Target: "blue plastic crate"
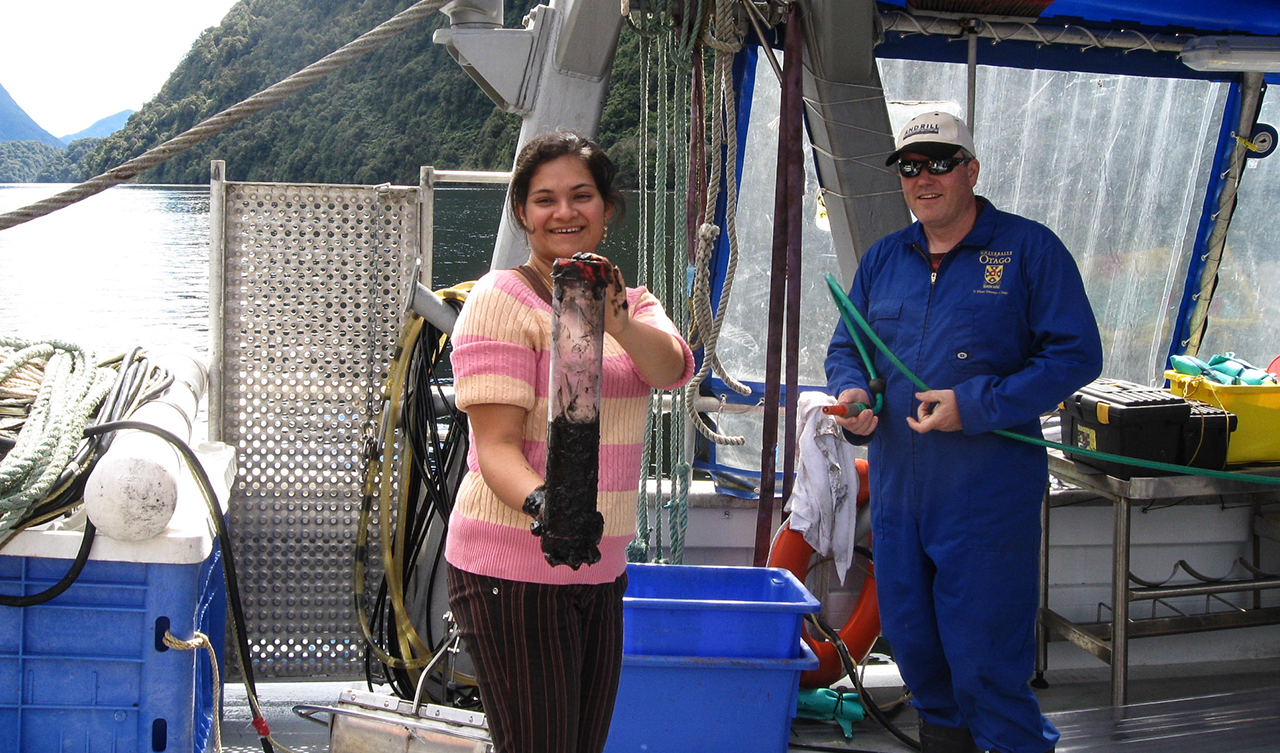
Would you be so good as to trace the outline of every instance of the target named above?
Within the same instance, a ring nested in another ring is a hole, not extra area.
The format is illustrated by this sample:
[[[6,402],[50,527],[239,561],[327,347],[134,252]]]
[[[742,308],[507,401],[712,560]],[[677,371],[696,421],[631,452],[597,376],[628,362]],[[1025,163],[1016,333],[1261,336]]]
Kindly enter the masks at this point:
[[[635,655],[724,657],[791,659],[800,657],[802,615],[820,611],[820,602],[787,569],[771,568],[633,564],[628,565],[628,587],[624,595],[624,654]]]
[[[87,753],[201,753],[211,732],[213,684],[207,653],[167,649],[161,640],[166,629],[178,638],[189,638],[196,629],[210,636],[218,652],[222,650],[225,627],[225,587],[218,550],[206,549],[203,560],[181,563],[157,563],[90,560],[69,590],[43,605],[22,608],[0,607],[0,751],[83,751]],[[11,595],[37,594],[55,583],[69,570],[69,559],[0,555],[0,592]]]
[[[624,655],[619,691],[605,753],[783,753],[788,750],[791,722],[796,713],[800,672],[817,668],[819,663],[812,651],[801,643],[800,659],[713,658],[678,656]]]

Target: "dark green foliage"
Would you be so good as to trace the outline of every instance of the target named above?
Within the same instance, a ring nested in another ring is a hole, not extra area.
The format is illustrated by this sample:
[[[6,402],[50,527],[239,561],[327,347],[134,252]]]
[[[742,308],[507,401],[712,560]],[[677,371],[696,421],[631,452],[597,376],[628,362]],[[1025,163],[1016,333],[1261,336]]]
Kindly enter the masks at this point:
[[[638,186],[638,138],[642,86],[640,66],[641,62],[640,38],[624,24],[609,81],[609,89],[601,117],[599,142],[618,167],[620,183],[629,189]]]
[[[417,184],[419,165],[431,164],[452,169],[508,169],[519,118],[499,112],[442,47],[431,42],[432,32],[448,20],[438,13],[291,98],[210,139],[142,176],[146,183],[200,183],[208,180],[210,159],[225,159],[230,179],[305,182]],[[123,162],[320,59],[412,4],[405,0],[242,0],[219,26],[202,35],[162,89],[121,131],[109,137],[85,166],[95,174]],[[527,1],[506,10],[511,17],[522,17]]]
[[[447,16],[438,13],[289,99],[217,135],[139,177],[141,182],[200,184],[208,181],[210,159],[225,159],[229,179],[291,182],[416,184],[421,164],[448,169],[510,170],[521,119],[498,109],[432,37],[434,30],[448,23]],[[84,159],[82,169],[87,177],[107,171],[318,60],[412,4],[410,0],[240,0],[219,27],[204,32],[152,102]],[[639,87],[638,38],[624,27],[599,139],[619,164],[624,187],[635,186]],[[506,0],[506,26],[516,26],[537,0]]]
[[[0,183],[24,183],[37,182],[37,177],[41,170],[47,163],[61,155],[62,149],[36,141],[2,141],[0,145]]]
[[[65,150],[60,150],[43,165],[36,176],[34,182],[45,183],[78,183],[93,176],[84,172],[82,165],[83,160],[99,146],[103,138],[83,138],[72,142]]]

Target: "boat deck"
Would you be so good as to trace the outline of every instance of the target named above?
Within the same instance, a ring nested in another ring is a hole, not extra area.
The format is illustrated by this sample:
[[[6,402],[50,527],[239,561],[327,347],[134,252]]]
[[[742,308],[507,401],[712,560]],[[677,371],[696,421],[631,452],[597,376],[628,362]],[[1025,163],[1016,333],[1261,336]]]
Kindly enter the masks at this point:
[[[1049,670],[1049,688],[1036,692],[1046,713],[1063,734],[1057,752],[1176,753],[1217,749],[1234,753],[1276,751],[1280,737],[1280,660],[1269,660],[1131,667],[1129,687],[1130,704],[1120,709],[1111,709],[1108,668]],[[260,702],[276,739],[295,753],[328,753],[327,727],[294,715],[294,704],[333,705],[343,687],[364,687],[362,683],[320,682],[259,683]],[[853,726],[853,738],[845,739],[836,723],[798,720],[793,725],[790,753],[813,750],[876,753],[908,753],[911,749],[870,718]],[[227,686],[223,728],[224,750],[228,753],[259,753],[262,749],[251,725],[243,686]],[[870,668],[866,683],[873,697],[886,705],[901,693],[901,684],[892,665]],[[905,706],[891,720],[914,737],[916,722],[914,711]]]

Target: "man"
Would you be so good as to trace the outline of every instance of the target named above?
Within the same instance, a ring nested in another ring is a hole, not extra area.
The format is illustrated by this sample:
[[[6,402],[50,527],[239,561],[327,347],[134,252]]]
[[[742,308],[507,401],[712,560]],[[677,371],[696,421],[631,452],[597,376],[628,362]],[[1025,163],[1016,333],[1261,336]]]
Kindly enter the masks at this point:
[[[1041,438],[1038,418],[1101,373],[1102,355],[1097,327],[1075,262],[1061,241],[1045,226],[999,210],[973,192],[981,170],[966,123],[944,112],[930,112],[914,118],[903,129],[886,164],[899,171],[905,200],[918,221],[878,241],[860,262],[848,297],[889,349],[931,389],[921,392],[868,342],[877,373],[885,382],[883,409],[878,417],[868,410],[838,420],[850,441],[869,444],[873,542],[882,627],[920,716],[922,753],[971,753],[977,747],[1002,753],[1052,752],[1060,735],[1042,714],[1027,681],[1033,674],[1041,503],[1048,479],[1045,449],[990,433],[996,428]],[[844,324],[837,325],[825,361],[830,390],[843,403],[873,404],[867,371]]]

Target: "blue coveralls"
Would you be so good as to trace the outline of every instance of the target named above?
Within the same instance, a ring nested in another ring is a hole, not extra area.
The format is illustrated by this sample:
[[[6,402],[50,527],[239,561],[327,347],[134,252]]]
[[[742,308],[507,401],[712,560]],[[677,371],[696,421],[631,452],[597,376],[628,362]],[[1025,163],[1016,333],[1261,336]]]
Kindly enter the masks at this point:
[[[917,410],[916,387],[863,337],[879,376],[887,382],[880,422],[868,441],[873,542],[882,627],[921,718],[930,723],[970,729],[978,745],[1005,753],[1042,753],[1054,747],[1060,734],[1043,716],[1028,683],[1033,672],[1039,579],[1040,508],[1048,479],[1045,449],[992,434],[990,430],[1003,429],[1041,438],[1038,418],[1100,374],[1103,359],[1098,331],[1076,264],[1062,242],[1044,225],[998,210],[979,197],[980,212],[971,233],[943,259],[933,282],[924,231],[918,222],[877,242],[860,262],[848,297],[881,339],[931,389],[954,389],[964,431],[915,434],[905,420]],[[837,325],[825,360],[829,390],[837,397],[845,388],[868,388],[868,375],[843,323]]]

